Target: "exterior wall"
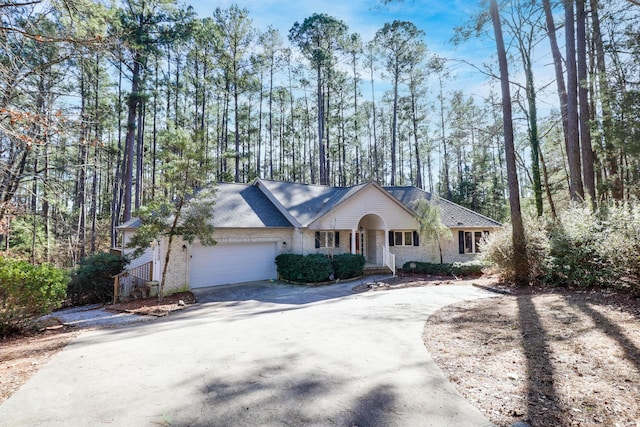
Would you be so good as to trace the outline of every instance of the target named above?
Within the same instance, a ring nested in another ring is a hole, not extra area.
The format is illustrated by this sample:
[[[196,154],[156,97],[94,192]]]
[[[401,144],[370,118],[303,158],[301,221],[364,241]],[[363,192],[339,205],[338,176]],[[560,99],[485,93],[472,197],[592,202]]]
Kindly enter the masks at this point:
[[[340,242],[339,247],[329,248],[315,248],[315,232],[319,230],[312,230],[306,229],[301,231],[300,235],[301,245],[301,251],[291,251],[294,253],[299,253],[303,255],[318,253],[329,255],[336,255],[346,253],[350,253],[350,245],[349,234],[352,230],[321,230],[323,231],[340,232]]]
[[[147,263],[154,260],[154,250],[149,246],[140,257],[131,260],[131,262],[124,268],[131,269],[136,267]],[[128,248],[126,247],[129,242],[135,233],[135,230],[123,230],[123,252],[122,250],[123,255],[128,255],[134,252],[135,248]]]
[[[382,218],[384,222],[383,228],[392,229],[417,229],[417,222],[411,213],[406,210],[390,195],[376,187],[372,185],[363,189],[354,195],[346,202],[339,206],[316,222],[310,224],[309,228],[315,230],[350,230],[357,229],[360,221],[365,215],[372,214]]]
[[[164,295],[169,295],[176,292],[188,290],[189,272],[189,263],[190,255],[188,243],[179,237],[174,237],[170,257],[169,264],[167,270],[164,291]],[[156,280],[161,281],[162,267],[164,264],[168,242],[168,238],[164,238],[161,246],[163,250],[158,254],[160,255],[159,266],[159,274]]]
[[[435,241],[424,241],[425,239],[421,237],[420,246],[394,246],[390,247],[390,251],[396,255],[396,264],[397,268],[402,268],[403,264],[410,261],[414,261],[436,263],[440,263],[440,256],[438,246]],[[472,261],[478,258],[479,253],[467,253],[459,254],[458,233],[459,229],[452,229],[452,239],[445,239],[441,242],[443,261],[444,263],[465,262]],[[492,232],[496,229],[485,229],[465,229],[462,231],[487,231]]]

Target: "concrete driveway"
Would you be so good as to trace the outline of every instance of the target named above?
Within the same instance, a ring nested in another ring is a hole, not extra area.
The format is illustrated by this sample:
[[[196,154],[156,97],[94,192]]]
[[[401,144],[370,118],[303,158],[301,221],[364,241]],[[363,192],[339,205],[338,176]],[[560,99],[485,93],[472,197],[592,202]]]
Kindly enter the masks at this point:
[[[344,426],[486,426],[491,424],[476,409],[459,396],[430,357],[422,342],[424,324],[429,315],[442,306],[464,300],[491,296],[480,289],[463,286],[440,286],[351,294],[354,283],[318,288],[305,288],[278,284],[264,283],[211,289],[198,292],[201,303],[179,314],[162,320],[87,332],[70,344],[13,396],[0,406],[0,425],[5,426]]]

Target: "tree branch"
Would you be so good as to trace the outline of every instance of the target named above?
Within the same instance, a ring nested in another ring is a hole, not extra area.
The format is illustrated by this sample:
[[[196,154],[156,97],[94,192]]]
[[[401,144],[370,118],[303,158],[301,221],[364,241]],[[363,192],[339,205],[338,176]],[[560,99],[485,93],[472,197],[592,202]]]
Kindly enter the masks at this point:
[[[39,4],[43,1],[41,0],[31,0],[33,1],[19,2],[12,2],[0,4],[0,9],[7,7],[20,7],[34,5]]]

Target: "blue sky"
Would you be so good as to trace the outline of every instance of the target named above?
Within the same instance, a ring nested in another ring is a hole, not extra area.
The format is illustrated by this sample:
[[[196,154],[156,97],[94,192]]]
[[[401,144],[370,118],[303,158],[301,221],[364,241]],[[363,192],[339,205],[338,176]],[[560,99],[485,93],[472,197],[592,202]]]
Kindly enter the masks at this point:
[[[289,30],[296,21],[301,22],[314,13],[325,13],[342,20],[349,26],[349,31],[359,33],[365,41],[372,39],[376,31],[386,23],[395,20],[409,20],[426,33],[425,41],[431,52],[450,58],[456,55],[468,56],[472,51],[474,55],[490,56],[495,48],[489,39],[483,43],[473,42],[455,51],[449,41],[453,33],[453,28],[464,23],[478,7],[480,0],[456,0],[452,1],[436,0],[407,0],[387,6],[380,6],[378,0],[327,0],[317,1],[299,0],[295,1],[283,0],[222,0],[218,1],[204,0],[185,0],[201,17],[210,16],[216,7],[227,8],[234,4],[249,10],[249,14],[256,28],[264,30],[270,25],[280,30],[285,40]]]

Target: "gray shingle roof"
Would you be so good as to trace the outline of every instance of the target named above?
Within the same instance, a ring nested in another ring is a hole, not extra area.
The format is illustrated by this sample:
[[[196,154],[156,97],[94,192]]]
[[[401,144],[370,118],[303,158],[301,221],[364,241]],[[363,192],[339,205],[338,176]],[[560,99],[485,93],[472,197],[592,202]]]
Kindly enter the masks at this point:
[[[300,226],[305,227],[331,210],[367,185],[363,184],[351,187],[334,187],[264,180],[258,180],[255,184],[219,183],[216,190],[213,223],[216,228],[262,228],[266,227],[283,228],[295,227],[296,220]],[[451,228],[489,228],[502,227],[500,223],[445,199],[437,199],[443,224]],[[416,201],[422,199],[433,201],[431,194],[415,187],[406,186],[402,187],[382,187],[406,207],[412,210]],[[118,229],[135,228],[141,225],[138,217],[119,226]]]
[[[330,210],[343,200],[366,184],[347,188],[343,187],[334,187],[264,180],[258,182],[263,185],[289,214],[302,226],[306,226],[322,215]]]
[[[213,223],[216,228],[252,228],[275,227],[292,227],[292,225],[278,209],[269,200],[260,189],[251,184],[219,183],[216,191]]]
[[[500,227],[503,225],[498,222],[466,208],[445,199],[437,199],[441,214],[441,219],[444,225],[450,228],[493,228]],[[412,209],[416,201],[421,199],[425,199],[431,202],[432,198],[431,194],[425,191],[415,187],[403,186],[405,187],[385,187],[383,188],[391,194],[408,208]]]

